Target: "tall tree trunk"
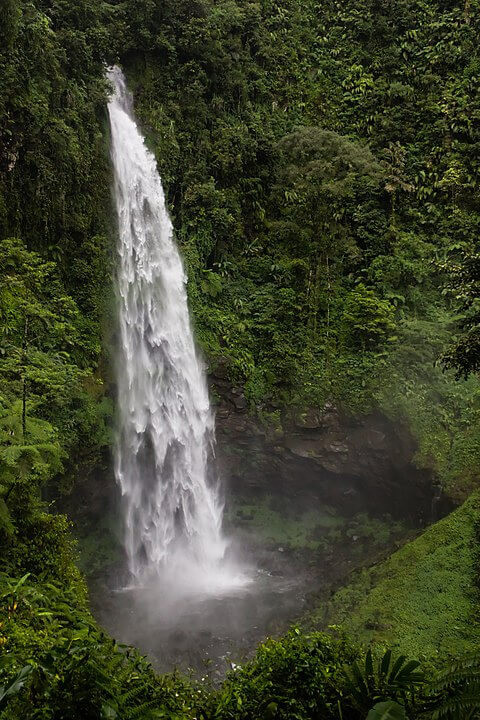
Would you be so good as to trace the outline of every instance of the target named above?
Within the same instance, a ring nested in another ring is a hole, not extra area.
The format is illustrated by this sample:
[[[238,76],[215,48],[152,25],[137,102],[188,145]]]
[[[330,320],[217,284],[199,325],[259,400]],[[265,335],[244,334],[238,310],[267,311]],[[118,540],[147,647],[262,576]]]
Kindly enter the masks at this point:
[[[308,315],[307,316],[307,328],[309,341],[311,341],[312,336],[313,320],[312,292],[312,283],[313,271],[310,263],[308,274],[307,286],[306,295],[306,302]]]
[[[316,261],[315,278],[314,292],[313,315],[313,343],[315,347],[317,339],[318,315],[318,307],[320,287],[321,269],[320,261],[320,257],[317,253]]]
[[[23,337],[22,344],[22,379],[23,383],[22,392],[22,435],[25,440],[26,434],[26,412],[27,390],[27,380],[26,376],[28,336],[28,316],[25,316]]]
[[[327,254],[326,259],[326,263],[327,285],[327,325],[326,336],[328,341],[330,331],[330,317],[331,295],[331,287],[330,266],[329,257]]]
[[[25,374],[25,368],[24,370],[23,379],[22,402],[22,432],[23,438],[25,438],[26,432],[26,410],[27,388],[27,382]]]

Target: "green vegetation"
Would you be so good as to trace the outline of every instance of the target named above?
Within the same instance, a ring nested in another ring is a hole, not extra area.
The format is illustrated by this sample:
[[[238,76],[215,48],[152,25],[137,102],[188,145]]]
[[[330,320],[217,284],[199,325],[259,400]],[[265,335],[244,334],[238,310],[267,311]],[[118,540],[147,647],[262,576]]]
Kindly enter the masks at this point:
[[[145,660],[108,640],[91,618],[67,519],[46,503],[87,479],[109,452],[112,413],[107,352],[114,325],[110,320],[111,231],[105,65],[119,60],[127,72],[149,143],[157,157],[189,275],[189,295],[198,337],[212,368],[222,363],[235,383],[243,386],[252,412],[276,427],[290,415],[332,400],[350,415],[379,411],[407,425],[419,445],[415,463],[434,472],[451,497],[464,498],[477,483],[480,464],[480,413],[478,299],[480,210],[478,188],[480,133],[480,64],[478,52],[479,0],[327,0],[102,0],[3,0],[0,9],[0,696],[0,720],[180,719],[331,718],[478,717],[478,657],[461,658],[437,678],[430,666],[420,681],[417,664],[382,652],[369,654],[332,635],[292,633],[280,640],[268,640],[251,662],[231,673],[221,689],[212,693],[177,676],[158,678]],[[385,644],[442,665],[442,654],[459,654],[477,643],[477,496],[378,567],[366,571],[333,598],[330,614],[360,640]],[[348,525],[314,513],[281,525],[273,507],[251,507],[243,520],[268,530],[268,540],[296,549],[319,550],[318,527],[328,537],[345,532],[374,542],[392,531],[359,515]],[[92,540],[83,553],[91,567]]]
[[[360,571],[348,586],[336,592],[328,609],[328,621],[341,624],[350,635],[365,643],[371,642],[395,648],[409,656],[426,657],[435,661],[437,656],[456,655],[469,648],[476,648],[480,639],[480,626],[478,622],[478,590],[476,586],[478,558],[477,532],[480,520],[479,496],[475,494],[460,508],[447,517],[426,530],[421,536],[410,542],[385,561],[369,569]]]
[[[9,467],[7,476],[41,473],[43,485],[63,473],[63,485],[67,489],[80,469],[85,476],[99,462],[110,440],[106,425],[111,415],[111,405],[104,395],[103,380],[98,370],[102,339],[101,321],[108,302],[109,260],[105,232],[108,225],[109,177],[104,120],[106,91],[103,70],[108,34],[101,11],[95,3],[81,2],[70,8],[63,2],[25,2],[17,0],[2,5],[0,29],[0,145],[2,149],[0,164],[0,414],[2,418],[1,461]],[[13,490],[6,487],[10,502],[14,501],[18,486]]]
[[[268,0],[261,2],[195,2],[135,3],[137,19],[125,29],[122,57],[150,143],[157,156],[189,272],[189,293],[199,339],[212,366],[225,359],[234,382],[243,382],[252,409],[262,417],[276,407],[300,409],[332,400],[351,413],[361,414],[377,408],[410,427],[419,444],[417,465],[433,469],[452,496],[464,497],[474,485],[479,453],[478,382],[456,382],[452,372],[443,372],[440,361],[446,352],[447,364],[459,364],[450,345],[465,311],[475,334],[475,247],[480,223],[478,192],[479,90],[476,39],[479,4],[416,0],[385,5],[374,0],[324,3]],[[442,292],[455,266],[464,284],[464,294]]]
[[[76,533],[78,557],[77,564],[81,571],[88,578],[108,573],[112,569],[121,565],[123,558],[123,550],[121,540],[121,533],[122,527],[119,517],[107,514],[95,522],[90,523],[80,529],[77,522],[75,529]]]
[[[322,544],[322,540],[315,531],[326,531],[326,536],[323,542],[327,543],[338,526],[342,527],[342,519],[316,510],[306,512],[290,517],[273,509],[271,501],[267,499],[265,501],[259,500],[252,504],[241,504],[226,517],[233,527],[245,527],[263,540],[263,543],[268,543],[294,550],[317,550]]]
[[[119,647],[99,630],[87,609],[85,592],[79,580],[71,582],[36,582],[27,574],[17,581],[1,575],[0,610],[0,645],[3,651],[0,669],[0,716],[3,720],[80,718],[84,720],[96,718],[193,718],[192,708],[199,703],[198,693],[179,677],[157,677],[148,663],[136,653]],[[2,690],[16,685],[16,689],[2,699]]]
[[[305,556],[307,551],[324,551],[338,544],[350,544],[352,557],[361,551],[365,545],[380,549],[406,533],[407,528],[400,522],[394,522],[389,515],[381,519],[371,517],[364,513],[359,513],[351,518],[343,517],[333,508],[324,506],[307,511],[296,512],[285,507],[285,503],[271,496],[256,498],[254,503],[250,501],[240,502],[237,497],[226,513],[226,523],[233,528],[245,528],[253,540],[263,546],[269,545],[295,551],[301,556]]]
[[[465,718],[467,708],[474,713],[480,709],[477,688],[480,667],[478,654],[464,657],[439,673],[422,668],[419,662],[387,651],[377,657],[370,650],[363,656],[343,638],[319,633],[302,634],[297,628],[280,640],[269,640],[260,646],[254,660],[231,672],[221,688],[215,692],[174,675],[157,678],[145,660],[109,641],[96,627],[74,594],[69,595],[51,584],[46,595],[25,576],[15,584],[8,583],[1,599],[9,609],[0,640],[5,643],[13,636],[22,652],[15,663],[2,663],[0,679],[0,716],[3,720],[29,717],[60,720],[64,718],[128,718],[186,720],[248,720],[252,718],[309,720],[313,717],[335,720],[346,717],[356,720],[367,718]]]

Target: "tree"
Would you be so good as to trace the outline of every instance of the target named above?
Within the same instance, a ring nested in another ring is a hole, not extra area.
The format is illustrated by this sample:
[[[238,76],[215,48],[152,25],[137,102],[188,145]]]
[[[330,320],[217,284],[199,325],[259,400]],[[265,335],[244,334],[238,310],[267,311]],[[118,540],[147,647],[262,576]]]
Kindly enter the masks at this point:
[[[394,317],[395,309],[389,301],[378,298],[372,290],[366,288],[363,284],[359,284],[347,297],[344,307],[343,320],[346,331],[346,337],[348,342],[364,350],[371,349],[380,343],[392,337],[395,327]]]
[[[405,148],[398,142],[389,142],[388,147],[383,152],[383,160],[382,164],[385,169],[385,191],[391,195],[391,223],[394,227],[396,219],[396,206],[397,196],[400,191],[407,192],[413,192],[414,186],[409,182],[405,172],[406,152]]]
[[[19,18],[19,8],[16,0],[3,0],[0,9],[0,44],[6,48],[10,49],[15,39],[18,20]]]
[[[279,198],[285,213],[293,217],[296,221],[309,227],[314,248],[333,257],[345,250],[348,244],[348,203],[354,199],[357,191],[367,185],[373,193],[378,189],[382,173],[380,165],[368,147],[338,134],[318,127],[301,127],[283,138],[279,145],[281,164],[279,175],[279,189],[283,196]]]
[[[347,258],[354,257],[358,252],[351,226],[351,215],[357,193],[368,187],[374,194],[379,188],[382,170],[369,148],[336,133],[317,127],[301,127],[283,138],[279,145],[281,160],[277,189],[277,199],[282,217],[292,222],[292,235],[297,238],[298,251],[310,258],[310,268],[307,283],[307,298],[312,336],[314,340],[317,332],[317,316],[321,289],[326,297],[326,313],[327,335],[330,322],[330,308],[333,289],[333,276],[341,270],[336,266]]]
[[[444,292],[451,296],[460,313],[458,324],[460,334],[443,357],[445,367],[455,369],[458,377],[466,377],[472,373],[478,373],[480,369],[480,251],[471,248],[464,250],[461,254],[458,262],[449,261],[442,264],[442,269],[448,273],[448,281]]]
[[[60,386],[65,378],[65,369],[70,366],[72,375],[78,375],[78,370],[68,362],[68,351],[74,344],[76,337],[75,323],[77,311],[74,301],[66,295],[56,273],[55,263],[46,262],[36,253],[28,251],[20,240],[12,238],[0,241],[0,371],[8,377],[20,380],[22,401],[22,432],[25,439],[27,428],[27,397],[29,380],[38,386],[48,387],[49,382]]]

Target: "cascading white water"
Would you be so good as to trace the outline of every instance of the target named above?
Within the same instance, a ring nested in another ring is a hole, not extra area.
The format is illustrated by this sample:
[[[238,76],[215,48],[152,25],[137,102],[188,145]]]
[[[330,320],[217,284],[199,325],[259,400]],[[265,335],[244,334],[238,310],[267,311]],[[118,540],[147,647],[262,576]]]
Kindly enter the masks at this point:
[[[192,571],[213,589],[233,579],[222,564],[227,544],[222,534],[223,508],[218,489],[207,477],[208,459],[214,437],[214,424],[204,372],[196,352],[188,313],[185,274],[176,245],[154,156],[149,152],[137,127],[124,77],[119,67],[108,72],[114,91],[108,106],[111,129],[111,154],[114,171],[114,192],[119,225],[116,287],[118,296],[120,345],[117,367],[119,424],[115,469],[125,506],[125,545],[133,584],[140,584],[166,572],[178,579],[182,575],[186,585],[192,583]]]

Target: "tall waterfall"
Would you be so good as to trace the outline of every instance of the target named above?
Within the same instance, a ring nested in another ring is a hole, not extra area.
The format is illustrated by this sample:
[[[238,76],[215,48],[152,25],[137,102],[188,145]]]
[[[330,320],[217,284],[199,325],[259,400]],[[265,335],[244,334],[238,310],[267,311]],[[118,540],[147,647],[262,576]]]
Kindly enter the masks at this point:
[[[217,487],[208,479],[208,460],[214,438],[214,424],[203,367],[196,353],[187,304],[185,272],[173,237],[173,230],[154,156],[147,149],[135,121],[130,98],[121,69],[114,68],[107,74],[115,89],[108,106],[111,129],[111,154],[114,171],[114,190],[118,221],[118,267],[116,275],[120,338],[117,367],[119,430],[116,452],[115,473],[123,495],[125,518],[125,545],[133,584],[139,584],[170,571],[176,577],[196,571],[206,579],[219,576],[227,544],[222,534],[223,507]]]

